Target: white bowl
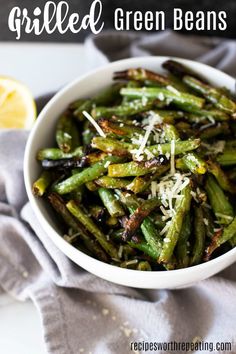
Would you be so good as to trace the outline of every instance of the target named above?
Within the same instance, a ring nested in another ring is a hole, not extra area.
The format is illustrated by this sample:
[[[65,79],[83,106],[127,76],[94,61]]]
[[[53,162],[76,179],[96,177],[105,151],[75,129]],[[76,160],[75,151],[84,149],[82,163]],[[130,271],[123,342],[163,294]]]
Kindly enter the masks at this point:
[[[34,197],[32,193],[32,185],[39,175],[40,171],[40,167],[35,158],[37,151],[41,148],[54,146],[55,125],[59,115],[66,109],[69,104],[79,98],[85,98],[93,95],[112,83],[112,76],[114,72],[134,67],[142,67],[159,72],[163,72],[161,65],[164,61],[171,58],[163,57],[142,57],[118,61],[107,65],[78,78],[57,93],[46,106],[40,114],[30,134],[25,151],[24,166],[24,175],[26,188],[29,199],[33,209],[37,217],[45,232],[58,248],[73,261],[80,266],[90,272],[102,278],[112,282],[131,287],[159,289],[164,288],[179,288],[191,285],[199,281],[207,278],[217,273],[233,263],[236,259],[236,248],[233,249],[219,257],[208,262],[185,269],[166,271],[159,271],[145,272],[125,269],[104,263],[93,258],[76,249],[63,239],[61,233],[56,224],[54,215],[44,201]],[[233,92],[235,87],[235,80],[226,74],[206,65],[192,61],[174,58],[185,65],[204,76],[213,84],[217,86],[224,86]]]

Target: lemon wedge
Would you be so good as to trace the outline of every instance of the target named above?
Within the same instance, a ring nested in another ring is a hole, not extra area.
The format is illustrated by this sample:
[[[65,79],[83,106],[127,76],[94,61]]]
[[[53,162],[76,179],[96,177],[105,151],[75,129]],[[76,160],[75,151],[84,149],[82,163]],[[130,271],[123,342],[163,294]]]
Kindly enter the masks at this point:
[[[12,128],[27,129],[31,128],[36,118],[36,105],[34,100],[28,88],[19,82],[13,79],[5,77],[0,77],[0,129],[8,129]]]

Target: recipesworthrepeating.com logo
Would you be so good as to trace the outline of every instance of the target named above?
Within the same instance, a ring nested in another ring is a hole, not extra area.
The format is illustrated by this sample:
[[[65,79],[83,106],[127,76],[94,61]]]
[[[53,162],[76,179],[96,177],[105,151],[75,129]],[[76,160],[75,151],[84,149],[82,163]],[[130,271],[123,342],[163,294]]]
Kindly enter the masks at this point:
[[[130,350],[135,353],[146,352],[158,352],[160,351],[169,353],[172,352],[187,352],[185,353],[198,351],[207,352],[231,352],[233,349],[231,342],[214,342],[198,340],[195,340],[191,342],[179,342],[175,341],[167,342],[158,342],[154,341],[154,342],[143,341],[131,342],[130,345]]]

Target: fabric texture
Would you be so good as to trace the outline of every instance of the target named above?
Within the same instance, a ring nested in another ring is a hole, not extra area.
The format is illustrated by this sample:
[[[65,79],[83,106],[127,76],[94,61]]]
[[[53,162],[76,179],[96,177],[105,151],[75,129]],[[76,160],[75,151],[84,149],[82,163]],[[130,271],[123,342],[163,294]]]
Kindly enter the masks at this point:
[[[215,344],[219,342],[236,342],[235,322],[236,304],[236,263],[218,275],[189,288],[180,290],[138,290],[109,283],[90,274],[74,264],[58,250],[41,228],[27,200],[22,173],[24,149],[28,136],[27,132],[14,130],[8,131],[2,130],[0,136],[0,286],[19,300],[32,299],[38,310],[41,320],[46,352],[50,354],[76,354],[80,353],[107,354],[131,354],[130,342],[137,341],[160,342],[191,342],[197,339]],[[88,52],[88,57],[94,59],[90,67],[110,61],[131,56],[156,55],[171,55],[199,60],[224,70],[232,75],[236,75],[235,61],[236,57],[236,42],[229,40],[210,40],[206,38],[186,37],[171,32],[149,35],[138,35],[131,33],[105,32],[99,36],[88,38],[85,44]],[[236,347],[231,351],[218,351],[218,353],[236,353]],[[40,101],[41,108],[47,97]],[[157,353],[166,353],[161,348]],[[210,353],[209,349],[200,353]],[[184,353],[178,350],[174,353]]]

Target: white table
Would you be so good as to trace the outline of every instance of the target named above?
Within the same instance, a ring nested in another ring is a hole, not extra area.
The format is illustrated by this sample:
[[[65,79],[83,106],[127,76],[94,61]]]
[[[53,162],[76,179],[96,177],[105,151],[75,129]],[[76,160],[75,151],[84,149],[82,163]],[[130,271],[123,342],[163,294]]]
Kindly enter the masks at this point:
[[[29,44],[23,43],[0,43],[0,56],[1,60],[0,75],[4,75],[13,77],[25,83],[31,90],[35,97],[48,92],[52,92],[58,89],[67,83],[88,70],[88,63],[83,45],[76,44],[40,44],[35,43]],[[42,333],[40,321],[38,314],[34,305],[29,301],[22,303],[15,300],[0,290],[0,352],[7,354],[46,354],[42,337]]]

